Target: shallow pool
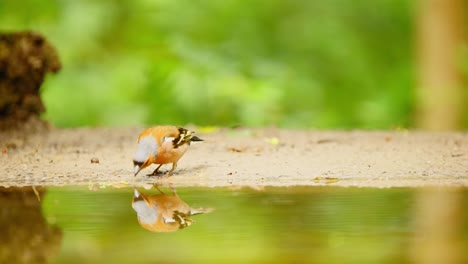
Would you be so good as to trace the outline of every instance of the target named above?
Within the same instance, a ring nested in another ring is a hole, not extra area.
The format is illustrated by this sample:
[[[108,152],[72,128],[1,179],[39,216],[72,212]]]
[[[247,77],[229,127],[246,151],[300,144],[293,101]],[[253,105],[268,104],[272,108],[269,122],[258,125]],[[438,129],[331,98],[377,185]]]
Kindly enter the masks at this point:
[[[178,188],[174,194],[172,188],[115,188],[71,187],[33,188],[0,188],[0,263],[466,263],[468,248],[468,223],[465,212],[468,208],[468,189],[440,188],[425,189],[395,188],[385,189],[328,187],[250,188]]]

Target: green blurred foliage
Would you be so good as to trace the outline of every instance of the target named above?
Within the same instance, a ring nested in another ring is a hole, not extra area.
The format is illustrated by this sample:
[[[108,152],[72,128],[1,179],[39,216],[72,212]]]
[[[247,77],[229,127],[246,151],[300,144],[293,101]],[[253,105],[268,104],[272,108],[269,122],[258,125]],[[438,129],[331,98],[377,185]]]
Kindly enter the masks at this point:
[[[223,0],[161,0],[157,1],[145,0],[126,1],[120,0],[93,1],[89,0],[33,0],[21,1],[5,0],[0,2],[0,31],[34,30],[42,33],[57,47],[64,66],[60,73],[47,79],[42,91],[47,110],[46,118],[59,127],[90,125],[130,125],[172,123],[177,124],[266,126],[313,128],[390,128],[411,126],[412,119],[414,77],[412,59],[412,1],[402,0],[314,0]]]

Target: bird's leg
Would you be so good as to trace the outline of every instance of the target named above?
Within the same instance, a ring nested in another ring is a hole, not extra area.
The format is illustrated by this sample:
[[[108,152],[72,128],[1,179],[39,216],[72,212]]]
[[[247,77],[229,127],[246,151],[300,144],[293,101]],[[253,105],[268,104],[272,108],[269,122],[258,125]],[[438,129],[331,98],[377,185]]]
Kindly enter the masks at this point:
[[[173,187],[171,183],[169,183],[169,187],[172,191],[174,196],[178,197],[178,195],[175,188]]]
[[[148,174],[147,176],[156,176],[159,172],[159,170],[158,172],[159,168],[164,164],[160,164],[153,172],[152,174]]]
[[[177,162],[173,162],[175,163],[172,163],[172,168],[168,171],[166,175],[168,176],[172,175],[172,173],[177,167]]]
[[[156,184],[153,185],[155,189],[156,188],[161,194],[164,194],[164,192],[160,190],[159,186]]]

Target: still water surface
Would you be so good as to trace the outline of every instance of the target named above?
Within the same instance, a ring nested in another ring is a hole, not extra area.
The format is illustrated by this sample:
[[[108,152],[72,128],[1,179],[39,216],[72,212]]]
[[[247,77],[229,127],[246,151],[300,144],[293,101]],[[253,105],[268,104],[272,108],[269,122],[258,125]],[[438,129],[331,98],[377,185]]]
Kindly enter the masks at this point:
[[[40,189],[35,193],[28,187],[23,189],[7,188],[0,189],[0,233],[0,263],[358,263],[443,263],[466,263],[468,223],[464,214],[468,208],[468,189],[427,189],[393,188],[389,189],[318,187],[265,188],[261,190],[218,188],[178,188],[175,195],[170,188],[107,188],[94,190],[84,187],[55,187]]]

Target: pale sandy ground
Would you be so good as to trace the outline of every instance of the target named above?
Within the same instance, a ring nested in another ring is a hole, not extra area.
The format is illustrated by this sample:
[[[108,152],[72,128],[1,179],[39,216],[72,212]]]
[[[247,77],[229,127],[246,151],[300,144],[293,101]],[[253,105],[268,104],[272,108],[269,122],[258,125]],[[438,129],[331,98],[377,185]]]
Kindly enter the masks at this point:
[[[132,159],[136,146],[136,140],[141,128],[81,128],[77,129],[53,129],[46,133],[31,135],[22,135],[18,132],[0,132],[0,186],[59,185],[87,185],[93,188],[109,186],[146,185],[157,182],[163,185],[182,186],[231,186],[236,187],[247,186],[258,188],[269,186],[317,185],[375,187],[424,186],[468,186],[468,133],[438,133],[399,131],[385,132],[346,131],[298,131],[278,129],[224,129],[209,133],[197,133],[207,141],[192,146],[180,161],[177,172],[172,177],[146,177],[155,167],[147,168],[135,178],[132,172]],[[97,158],[100,163],[91,163],[92,158]]]

